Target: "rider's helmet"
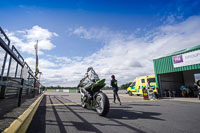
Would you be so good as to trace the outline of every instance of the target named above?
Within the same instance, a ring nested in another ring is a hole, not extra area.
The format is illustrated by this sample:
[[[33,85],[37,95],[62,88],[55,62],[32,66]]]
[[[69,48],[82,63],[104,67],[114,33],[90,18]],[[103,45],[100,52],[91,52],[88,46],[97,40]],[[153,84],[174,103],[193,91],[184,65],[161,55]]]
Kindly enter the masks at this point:
[[[88,71],[93,70],[93,67],[88,67],[87,72],[90,72]]]
[[[93,67],[88,67],[87,72],[87,76],[91,81],[95,82],[99,80],[99,78],[97,74],[94,70]]]

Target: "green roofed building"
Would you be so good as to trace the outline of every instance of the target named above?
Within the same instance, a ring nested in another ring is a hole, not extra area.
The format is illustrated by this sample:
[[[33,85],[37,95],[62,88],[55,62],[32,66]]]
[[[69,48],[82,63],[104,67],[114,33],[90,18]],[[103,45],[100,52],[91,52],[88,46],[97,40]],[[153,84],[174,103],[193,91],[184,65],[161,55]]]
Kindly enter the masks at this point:
[[[153,60],[156,79],[157,84],[159,88],[162,97],[163,96],[164,96],[170,91],[176,94],[176,96],[180,96],[181,90],[180,92],[180,87],[183,85],[189,88],[194,92],[195,90],[194,88],[195,78],[199,73],[200,75],[200,45],[187,49],[181,50],[176,52]]]

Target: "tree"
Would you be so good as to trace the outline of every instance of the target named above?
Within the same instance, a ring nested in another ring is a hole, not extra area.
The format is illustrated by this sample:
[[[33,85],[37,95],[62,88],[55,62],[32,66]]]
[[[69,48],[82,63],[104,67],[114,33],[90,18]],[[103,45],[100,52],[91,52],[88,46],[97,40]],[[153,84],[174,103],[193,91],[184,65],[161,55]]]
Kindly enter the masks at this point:
[[[125,90],[130,86],[132,82],[128,82],[130,83],[122,84],[120,87],[120,89]]]

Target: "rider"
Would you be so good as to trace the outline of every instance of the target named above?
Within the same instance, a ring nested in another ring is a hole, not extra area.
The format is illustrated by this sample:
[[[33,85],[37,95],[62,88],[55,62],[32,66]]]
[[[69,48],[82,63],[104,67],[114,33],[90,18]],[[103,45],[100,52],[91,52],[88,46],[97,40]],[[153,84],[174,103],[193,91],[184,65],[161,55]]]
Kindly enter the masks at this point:
[[[84,93],[84,95],[88,96],[87,95],[86,93],[91,93],[89,91],[92,85],[98,81],[99,79],[98,75],[97,74],[92,67],[89,67],[87,70],[87,74],[86,72],[85,76],[80,82],[78,86],[79,87],[81,87],[81,90],[80,91]]]

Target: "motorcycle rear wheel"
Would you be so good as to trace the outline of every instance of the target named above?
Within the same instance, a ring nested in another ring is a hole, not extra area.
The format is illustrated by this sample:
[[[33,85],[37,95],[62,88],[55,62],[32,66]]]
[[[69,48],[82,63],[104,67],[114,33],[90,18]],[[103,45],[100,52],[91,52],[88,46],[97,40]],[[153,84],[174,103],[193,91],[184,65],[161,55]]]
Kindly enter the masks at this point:
[[[98,115],[103,116],[107,115],[107,114],[109,111],[110,106],[108,97],[103,93],[101,92],[97,94],[96,99],[97,104],[96,109],[96,110],[98,114]]]

